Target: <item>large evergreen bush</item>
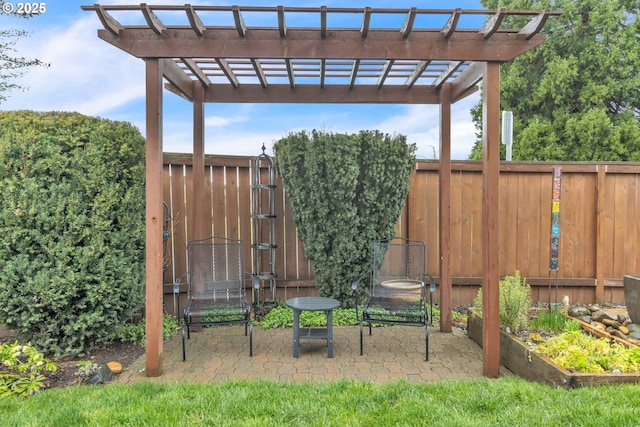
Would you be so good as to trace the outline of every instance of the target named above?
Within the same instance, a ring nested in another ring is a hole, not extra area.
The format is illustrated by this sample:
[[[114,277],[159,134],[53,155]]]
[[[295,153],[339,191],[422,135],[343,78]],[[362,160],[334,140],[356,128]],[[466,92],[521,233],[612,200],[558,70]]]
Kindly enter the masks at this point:
[[[0,301],[0,322],[15,330],[21,338],[48,353],[58,355],[78,355],[112,340],[117,326],[140,308],[143,301],[144,275],[144,140],[138,131],[127,123],[102,120],[73,113],[41,113],[21,111],[0,113]]]
[[[350,285],[353,280],[366,274],[369,267],[371,241],[391,238],[408,193],[410,177],[415,167],[415,144],[407,144],[404,136],[389,136],[376,131],[362,131],[356,134],[336,134],[314,131],[310,135],[305,132],[291,134],[276,142],[274,146],[276,167],[282,178],[283,184],[304,250],[312,265],[320,294],[340,300],[345,307],[353,304],[353,295]]]

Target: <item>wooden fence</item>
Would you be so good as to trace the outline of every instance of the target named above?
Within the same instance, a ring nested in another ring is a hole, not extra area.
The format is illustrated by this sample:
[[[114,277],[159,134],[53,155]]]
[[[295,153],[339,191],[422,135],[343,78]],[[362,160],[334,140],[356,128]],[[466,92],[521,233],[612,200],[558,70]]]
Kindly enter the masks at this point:
[[[500,275],[510,275],[517,270],[532,284],[532,301],[555,302],[568,294],[571,302],[605,302],[624,304],[623,275],[639,275],[640,268],[640,163],[536,163],[502,162],[500,179],[500,232],[494,237],[500,241]],[[452,303],[453,307],[471,303],[481,282],[482,270],[482,164],[474,161],[453,161],[452,166],[451,195],[451,267],[453,279]],[[245,260],[247,272],[252,267],[250,182],[254,165],[254,158],[206,156],[206,194],[197,195],[208,203],[212,234],[242,239],[245,243]],[[192,184],[191,179],[191,155],[164,154],[164,200],[168,209],[166,249],[166,269],[164,275],[166,310],[172,312],[171,294],[174,281],[186,271],[186,247],[191,219]],[[405,207],[397,225],[398,235],[425,241],[427,245],[427,272],[439,277],[438,161],[418,161]],[[299,240],[281,183],[277,177],[276,206],[276,263],[278,298],[283,299],[294,296],[316,294],[313,272]],[[562,166],[560,216],[559,272],[549,272],[553,166]]]

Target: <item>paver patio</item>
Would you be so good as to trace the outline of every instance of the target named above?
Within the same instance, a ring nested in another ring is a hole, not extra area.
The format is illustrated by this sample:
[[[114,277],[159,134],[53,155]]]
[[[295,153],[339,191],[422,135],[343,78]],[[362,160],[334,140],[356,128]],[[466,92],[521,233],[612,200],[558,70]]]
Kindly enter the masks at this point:
[[[185,381],[207,383],[238,379],[289,381],[325,381],[341,379],[354,379],[375,382],[405,379],[411,382],[423,382],[450,379],[482,378],[482,349],[465,335],[464,331],[454,328],[452,333],[443,333],[432,328],[430,332],[430,361],[424,361],[424,328],[401,326],[375,328],[372,336],[364,334],[364,356],[359,355],[359,326],[344,326],[334,327],[334,357],[328,360],[325,340],[301,340],[298,359],[292,356],[292,328],[264,330],[254,326],[254,357],[248,357],[248,339],[244,334],[244,328],[236,326],[219,326],[192,333],[187,343],[187,362],[182,362],[181,339],[179,334],[164,343],[163,376],[148,379],[144,374],[145,360],[143,356],[135,362],[113,382],[130,383],[146,380],[156,382],[172,383]],[[510,376],[514,374],[501,366],[501,376]]]

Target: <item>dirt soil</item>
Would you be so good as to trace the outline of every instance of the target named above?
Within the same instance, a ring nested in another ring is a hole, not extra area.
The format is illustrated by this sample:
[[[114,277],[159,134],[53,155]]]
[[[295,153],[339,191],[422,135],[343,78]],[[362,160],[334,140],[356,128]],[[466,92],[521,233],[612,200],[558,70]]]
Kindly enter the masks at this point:
[[[105,365],[109,362],[117,362],[121,364],[125,370],[135,361],[144,354],[145,350],[136,343],[114,343],[106,348],[96,350],[81,358],[67,359],[60,361],[55,361],[58,365],[58,369],[55,373],[47,375],[50,388],[59,388],[82,384],[84,377],[80,375],[77,363],[80,361],[90,361],[100,365]]]
[[[58,366],[58,370],[54,374],[48,373],[46,374],[50,388],[58,388],[81,384],[85,378],[80,373],[78,366],[78,362],[83,361],[88,361],[93,362],[99,365],[104,365],[112,361],[119,362],[125,370],[140,357],[144,354],[145,350],[136,343],[122,343],[116,342],[105,348],[95,350],[82,357],[53,360]],[[12,343],[16,340],[12,333],[1,327],[0,328],[0,343],[8,342]]]

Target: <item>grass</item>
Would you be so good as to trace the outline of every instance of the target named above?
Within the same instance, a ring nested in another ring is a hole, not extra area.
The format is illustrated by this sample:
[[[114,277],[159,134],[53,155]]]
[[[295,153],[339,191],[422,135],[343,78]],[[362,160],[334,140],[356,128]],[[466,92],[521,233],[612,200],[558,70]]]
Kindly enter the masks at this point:
[[[144,382],[131,385],[79,386],[42,392],[28,399],[12,398],[0,399],[0,426],[117,426],[124,425],[147,426],[370,426],[400,425],[405,426],[437,425],[458,426],[561,426],[608,425],[625,426],[638,425],[637,408],[640,404],[640,385],[622,385],[566,390],[513,378],[498,379],[450,380],[416,385],[403,381],[376,384],[349,380],[320,383],[290,383],[262,381],[236,381],[219,384],[180,384],[172,385]]]

